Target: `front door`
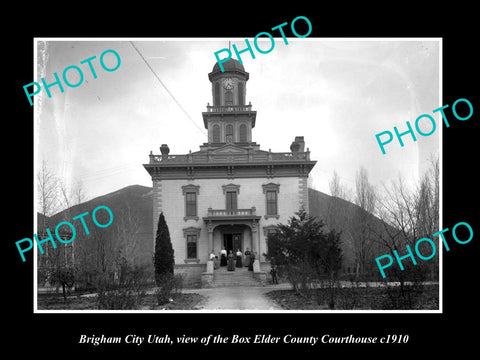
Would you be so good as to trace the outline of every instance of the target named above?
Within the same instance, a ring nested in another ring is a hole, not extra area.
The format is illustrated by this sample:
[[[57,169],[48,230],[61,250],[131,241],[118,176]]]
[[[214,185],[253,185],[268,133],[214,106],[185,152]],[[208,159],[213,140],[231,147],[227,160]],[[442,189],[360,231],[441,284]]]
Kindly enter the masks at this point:
[[[227,252],[227,255],[231,251],[235,254],[239,248],[241,252],[242,251],[241,234],[234,234],[230,233],[228,234],[224,234],[224,246]]]

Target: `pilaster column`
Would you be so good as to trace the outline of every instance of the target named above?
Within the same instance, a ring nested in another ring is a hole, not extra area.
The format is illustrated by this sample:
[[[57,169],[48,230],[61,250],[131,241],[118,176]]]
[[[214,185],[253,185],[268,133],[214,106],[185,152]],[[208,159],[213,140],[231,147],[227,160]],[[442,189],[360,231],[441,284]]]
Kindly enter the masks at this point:
[[[254,245],[255,247],[256,255],[255,260],[259,260],[260,256],[260,240],[259,225],[257,221],[258,220],[253,220],[252,223],[252,249]],[[255,242],[254,240],[256,237],[257,241]]]
[[[209,252],[209,256],[212,251],[213,253],[213,232],[214,228],[212,223],[210,220],[207,225],[208,234],[209,238],[208,242]]]

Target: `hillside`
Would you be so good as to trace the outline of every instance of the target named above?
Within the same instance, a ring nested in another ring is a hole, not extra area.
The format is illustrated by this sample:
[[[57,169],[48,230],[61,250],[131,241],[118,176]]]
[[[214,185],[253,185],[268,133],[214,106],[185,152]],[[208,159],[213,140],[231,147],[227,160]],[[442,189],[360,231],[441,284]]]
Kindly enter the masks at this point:
[[[49,224],[56,224],[88,211],[90,215],[95,208],[100,205],[106,205],[111,209],[114,215],[114,222],[111,226],[101,230],[98,236],[105,237],[108,243],[118,243],[123,241],[123,251],[127,253],[128,258],[136,263],[151,264],[153,245],[152,188],[138,185],[132,185],[95,198],[81,204],[76,205],[53,216],[49,220]],[[345,267],[353,265],[351,260],[353,256],[355,236],[358,230],[358,221],[353,221],[357,215],[363,211],[356,205],[343,199],[335,198],[314,189],[309,189],[309,210],[310,214],[317,217],[325,222],[327,227],[342,231],[342,238],[345,262]],[[380,220],[371,214],[365,213],[363,219],[374,226],[381,226]],[[98,244],[92,242],[90,246],[98,248]],[[94,224],[89,221],[89,228],[95,228]],[[92,240],[96,235],[89,236],[85,239]],[[118,249],[118,246],[108,245],[112,248]],[[78,227],[82,227],[77,219]],[[124,243],[128,241],[130,245]]]
[[[82,227],[80,220],[74,220],[79,240],[85,238],[86,244],[96,236],[107,239],[106,243],[113,248],[112,243],[126,242],[127,238],[130,243],[123,245],[127,258],[137,264],[146,263],[150,264],[153,251],[153,246],[152,231],[153,227],[152,210],[152,188],[138,185],[131,185],[113,192],[95,198],[65,210],[54,215],[49,219],[49,224],[56,224],[62,221],[70,221],[74,217],[86,212],[90,214],[85,217],[88,228],[93,231],[89,236],[78,230]],[[91,220],[91,215],[94,209],[101,205],[105,205],[111,210],[114,216],[114,220],[111,226],[101,229],[96,227]],[[98,249],[98,243],[94,246]]]
[[[310,214],[320,219],[326,224],[327,228],[334,229],[341,232],[342,247],[343,253],[343,270],[347,273],[360,270],[354,259],[359,252],[364,253],[366,271],[375,267],[374,258],[385,253],[386,249],[376,241],[377,237],[374,233],[380,234],[384,232],[384,224],[380,219],[353,203],[340,198],[330,196],[321,192],[309,188],[309,208]],[[361,243],[363,238],[366,241],[362,247]]]

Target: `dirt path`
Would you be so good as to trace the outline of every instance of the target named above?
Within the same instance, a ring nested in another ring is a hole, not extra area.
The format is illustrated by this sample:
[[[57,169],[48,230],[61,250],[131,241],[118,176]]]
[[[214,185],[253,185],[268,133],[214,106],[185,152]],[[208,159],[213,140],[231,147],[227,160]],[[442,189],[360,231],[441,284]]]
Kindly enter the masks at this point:
[[[198,289],[186,290],[189,292],[193,292],[198,293],[206,297],[206,301],[202,304],[201,309],[204,310],[283,310],[264,294],[274,289],[270,286],[260,287],[225,287],[202,289]],[[277,286],[275,289],[279,289]]]

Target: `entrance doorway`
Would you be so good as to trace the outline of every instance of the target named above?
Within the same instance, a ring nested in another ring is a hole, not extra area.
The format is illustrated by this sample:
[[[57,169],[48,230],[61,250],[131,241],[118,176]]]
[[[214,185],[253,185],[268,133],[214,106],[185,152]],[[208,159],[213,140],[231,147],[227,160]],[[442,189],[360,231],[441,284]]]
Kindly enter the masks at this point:
[[[240,233],[227,233],[223,235],[223,245],[227,252],[227,255],[231,251],[235,254],[238,248],[239,250],[243,252],[242,247],[242,234]]]

